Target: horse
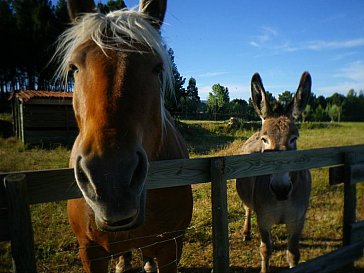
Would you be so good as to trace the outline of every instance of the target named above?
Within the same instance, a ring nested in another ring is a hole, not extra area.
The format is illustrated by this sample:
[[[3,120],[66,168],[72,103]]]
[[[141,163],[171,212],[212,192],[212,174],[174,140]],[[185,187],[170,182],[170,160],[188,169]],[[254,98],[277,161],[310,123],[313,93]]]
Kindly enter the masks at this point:
[[[286,224],[288,236],[287,260],[290,268],[298,264],[300,258],[299,241],[304,226],[305,216],[309,203],[311,188],[311,176],[309,170],[287,172],[253,177],[241,178],[236,179],[236,190],[243,203],[245,211],[245,219],[243,229],[243,240],[251,240],[251,214],[253,209],[256,214],[261,243],[260,247],[261,263],[261,272],[269,272],[269,260],[272,252],[271,241],[271,227],[275,224]],[[302,76],[296,93],[289,104],[285,106],[279,103],[273,108],[268,100],[261,78],[258,73],[254,74],[251,81],[251,93],[252,101],[255,111],[262,120],[261,129],[250,137],[243,145],[240,150],[240,154],[249,154],[259,152],[274,152],[298,149],[296,143],[299,133],[295,121],[300,115],[308,102],[311,88],[311,75],[305,71]]]
[[[176,128],[173,119],[164,106],[164,99],[167,92],[173,88],[173,75],[171,61],[167,48],[161,36],[160,30],[166,11],[166,0],[140,0],[139,9],[124,9],[111,12],[105,15],[97,12],[93,0],[68,0],[68,12],[73,24],[60,36],[55,56],[61,60],[57,75],[67,83],[67,77],[74,77],[73,107],[79,131],[71,152],[69,166],[74,169],[75,180],[83,198],[68,200],[67,211],[70,225],[78,240],[80,256],[85,272],[108,272],[108,265],[112,256],[129,256],[131,249],[139,249],[148,262],[153,263],[155,258],[160,273],[176,272],[183,248],[183,236],[191,221],[193,205],[191,186],[178,186],[160,189],[146,190],[149,161],[188,158],[188,152],[185,141]]]

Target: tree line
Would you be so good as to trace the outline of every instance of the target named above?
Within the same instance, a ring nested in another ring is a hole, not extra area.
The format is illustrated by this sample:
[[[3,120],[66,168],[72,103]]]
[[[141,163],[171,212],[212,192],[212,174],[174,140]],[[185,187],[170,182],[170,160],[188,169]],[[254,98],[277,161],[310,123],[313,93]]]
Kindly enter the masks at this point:
[[[54,6],[50,0],[0,0],[0,35],[2,39],[2,49],[0,53],[0,99],[13,90],[62,90],[63,86],[56,84],[53,79],[57,63],[50,62],[55,50],[55,43],[58,37],[70,24],[67,9],[66,0],[58,0]],[[214,115],[227,115],[240,117],[249,120],[257,119],[251,100],[236,99],[230,100],[228,88],[217,83],[212,86],[207,101],[200,101],[196,80],[192,77],[187,81],[179,72],[174,60],[174,51],[170,48],[168,52],[172,62],[175,85],[174,95],[165,98],[165,105],[171,112],[181,116],[187,116],[187,114],[206,113]],[[309,102],[302,116],[302,121],[364,121],[364,98],[363,91],[357,93],[353,90],[349,90],[346,96],[336,93],[327,98],[312,93]],[[106,13],[112,10],[124,8],[125,4],[123,0],[109,0],[106,4],[98,3],[98,8],[101,12]],[[293,93],[285,91],[276,98],[268,92],[271,102],[279,101],[284,104],[291,100]]]
[[[317,96],[312,91],[308,103],[302,114],[301,119],[303,121],[313,121],[317,122],[326,121],[338,121],[364,121],[364,93],[362,90],[358,93],[352,89],[348,91],[346,96],[336,93],[328,97],[325,97],[321,95]],[[220,85],[219,83],[212,86],[212,90],[209,94],[207,102],[207,112],[212,113],[227,114],[249,120],[257,120],[258,118],[255,113],[251,98],[247,101],[240,99],[234,99],[230,101],[229,96],[228,88]],[[294,95],[291,91],[285,91],[277,96],[279,98],[275,98],[271,92],[267,91],[267,95],[271,105],[277,105],[278,102],[284,106],[287,106],[291,101]]]
[[[4,97],[6,93],[16,90],[58,90],[62,89],[62,85],[58,85],[52,80],[57,67],[55,62],[50,62],[55,51],[55,43],[58,37],[70,24],[67,9],[66,0],[58,0],[54,6],[50,0],[0,0],[0,36],[2,39],[2,49],[0,52],[0,97]],[[106,13],[112,10],[119,9],[125,7],[123,0],[110,0],[106,4],[98,3],[98,9],[102,12]]]
[[[54,62],[50,62],[55,51],[56,41],[58,37],[70,24],[67,8],[66,0],[58,0],[54,6],[50,0],[0,0],[0,37],[2,37],[2,44],[3,50],[0,51],[0,99],[4,100],[7,94],[15,90],[64,90],[64,86],[54,81],[54,75],[58,65]],[[185,79],[179,73],[176,65],[174,62],[174,53],[172,49],[168,50],[173,66],[173,74],[175,81],[175,95],[166,98],[165,103],[168,109],[172,112],[195,112],[200,104],[200,100],[195,79],[191,78],[188,82],[187,88],[184,87]],[[106,4],[98,3],[97,9],[104,14],[114,10],[125,8],[126,6],[123,0],[109,0]],[[66,88],[70,91],[73,89],[72,81]]]

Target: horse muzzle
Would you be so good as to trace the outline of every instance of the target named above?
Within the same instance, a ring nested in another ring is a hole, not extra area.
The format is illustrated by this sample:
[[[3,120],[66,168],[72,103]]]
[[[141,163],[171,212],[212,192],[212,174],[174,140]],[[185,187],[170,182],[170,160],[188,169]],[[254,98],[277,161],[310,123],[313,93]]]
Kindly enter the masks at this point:
[[[146,154],[142,148],[131,154],[125,154],[121,156],[115,153],[110,155],[98,156],[78,154],[74,170],[77,183],[87,203],[93,211],[95,216],[95,221],[97,228],[103,231],[124,231],[132,229],[140,225],[144,222],[145,214],[145,205],[146,195],[145,184],[148,168],[148,162]]]
[[[107,214],[100,210],[100,205],[98,209],[94,209],[95,217],[95,222],[98,229],[105,232],[127,231],[137,227],[144,223],[145,197],[146,195],[144,191],[140,199],[140,204],[139,209],[134,209],[124,210],[122,214],[120,210],[113,211]],[[130,214],[125,214],[126,211]]]

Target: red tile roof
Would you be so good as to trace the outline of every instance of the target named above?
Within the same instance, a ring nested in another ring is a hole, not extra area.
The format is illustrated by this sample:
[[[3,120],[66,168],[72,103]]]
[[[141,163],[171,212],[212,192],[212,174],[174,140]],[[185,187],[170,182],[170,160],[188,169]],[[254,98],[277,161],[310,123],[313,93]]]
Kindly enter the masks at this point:
[[[43,99],[53,99],[51,98],[58,99],[72,99],[73,95],[73,92],[53,91],[40,91],[28,90],[26,91],[19,91],[13,92],[10,98],[11,100],[14,96],[18,99],[23,102],[26,102],[34,98]]]

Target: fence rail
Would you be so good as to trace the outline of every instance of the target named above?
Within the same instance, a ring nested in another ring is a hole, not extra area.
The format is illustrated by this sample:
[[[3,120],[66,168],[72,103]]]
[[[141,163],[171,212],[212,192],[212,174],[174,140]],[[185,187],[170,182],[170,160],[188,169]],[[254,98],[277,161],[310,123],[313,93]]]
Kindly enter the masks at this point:
[[[352,198],[356,196],[356,182],[364,181],[364,145],[347,146],[315,149],[310,150],[261,153],[246,155],[219,157],[172,160],[150,162],[146,185],[147,189],[151,189],[212,182],[212,207],[214,258],[214,272],[228,272],[229,262],[228,222],[227,218],[226,181],[230,179],[253,176],[315,168],[330,167],[330,184],[345,183],[344,204],[344,241],[349,247],[354,237],[358,240],[364,240],[363,223],[355,223],[355,211],[356,205]],[[77,198],[82,196],[74,179],[73,169],[57,169],[55,170],[29,171],[10,173],[0,173],[0,180],[4,181],[15,175],[24,175],[26,179],[26,191],[22,198],[28,199],[25,207],[29,204],[44,203]],[[10,216],[9,210],[15,210],[11,206],[8,188],[5,183],[0,185],[0,241],[11,240],[13,250],[16,244],[11,226],[13,222]],[[346,259],[346,263],[352,262],[354,258]],[[333,267],[331,260],[327,259],[330,263],[330,268]],[[355,246],[353,251],[361,247]],[[309,267],[309,263],[305,263],[305,267]],[[307,272],[305,271],[291,271],[295,272]],[[17,212],[22,209],[16,208]]]

